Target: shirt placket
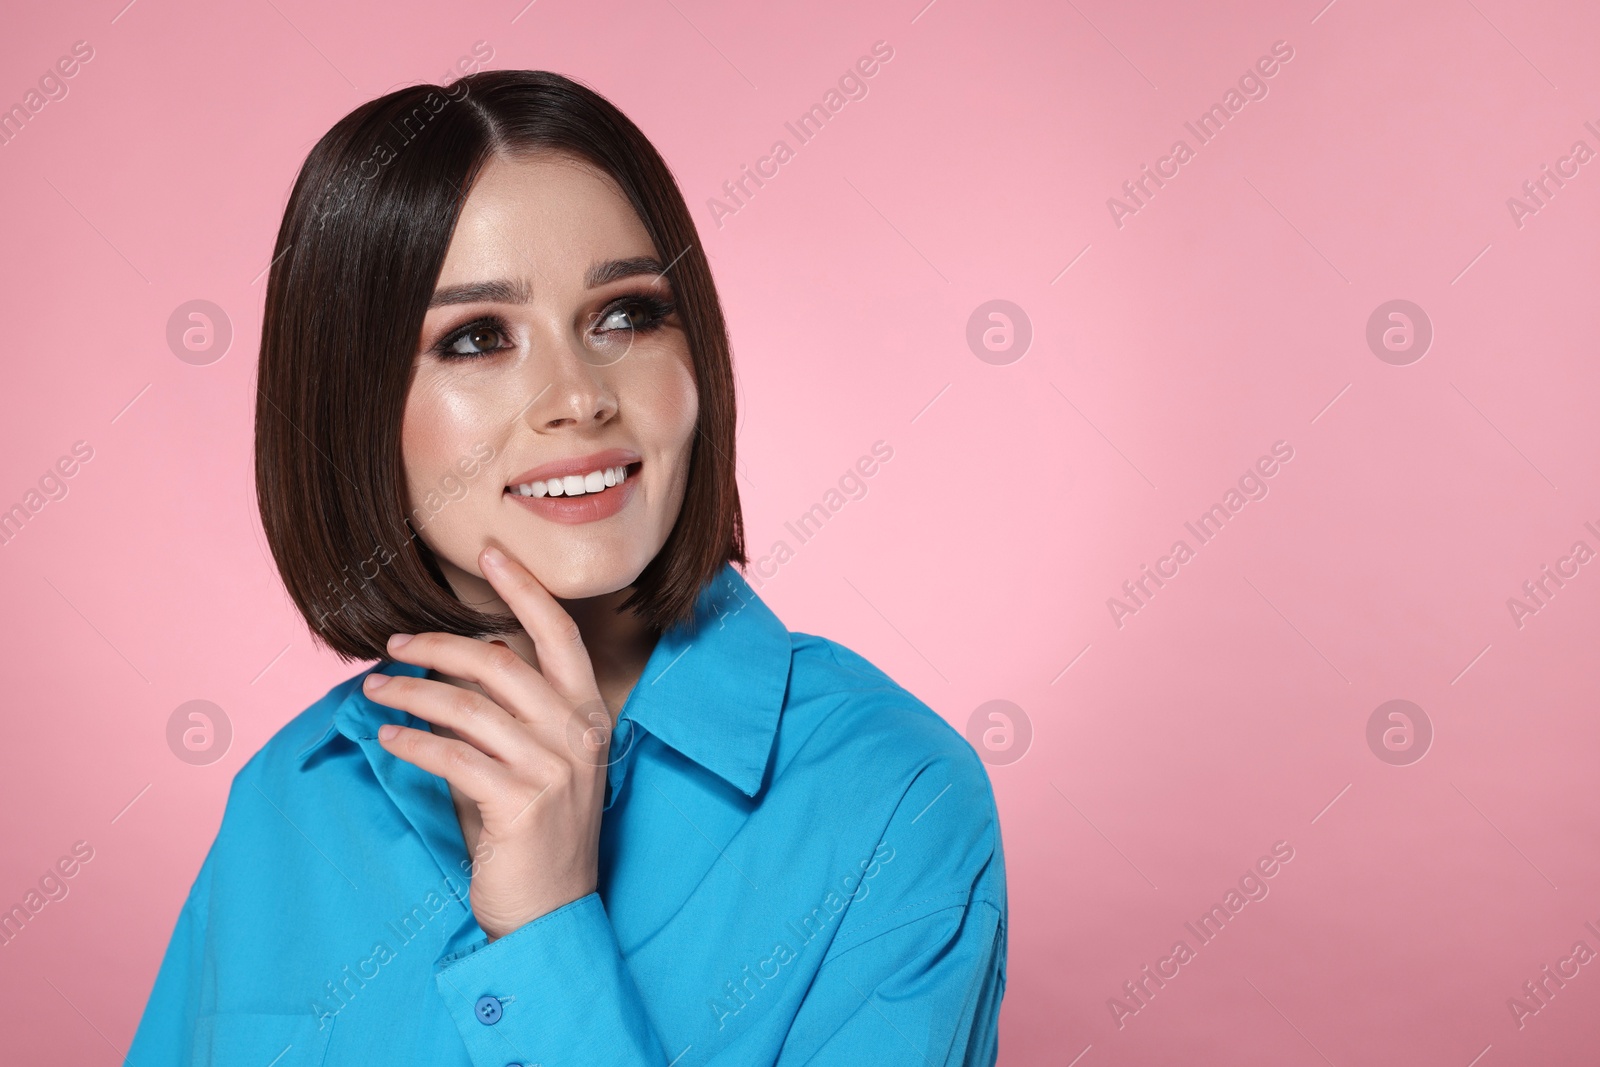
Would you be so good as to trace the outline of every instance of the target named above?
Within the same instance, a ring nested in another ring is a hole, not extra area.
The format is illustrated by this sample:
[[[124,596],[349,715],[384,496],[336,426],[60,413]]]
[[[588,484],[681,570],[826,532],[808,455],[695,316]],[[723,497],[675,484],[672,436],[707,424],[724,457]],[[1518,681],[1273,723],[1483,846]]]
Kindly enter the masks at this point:
[[[640,727],[624,713],[619,718],[613,730],[608,751],[607,782],[603,811],[609,811],[620,793],[627,776],[628,769],[633,760],[633,750],[641,736]]]

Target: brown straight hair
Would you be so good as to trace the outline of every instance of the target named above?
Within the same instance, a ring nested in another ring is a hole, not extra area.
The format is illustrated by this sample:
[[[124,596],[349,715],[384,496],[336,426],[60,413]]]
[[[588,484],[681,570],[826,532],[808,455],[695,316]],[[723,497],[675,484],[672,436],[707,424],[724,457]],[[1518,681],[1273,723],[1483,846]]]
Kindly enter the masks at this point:
[[[444,86],[418,84],[356,107],[317,142],[302,165],[283,215],[267,285],[259,361],[255,432],[256,489],[267,542],[289,594],[318,640],[346,660],[383,659],[390,634],[435,631],[481,636],[521,629],[513,615],[481,613],[458,600],[408,516],[400,439],[403,411],[423,321],[460,212],[479,171],[490,158],[550,150],[584,159],[612,178],[628,198],[654,243],[676,296],[697,382],[699,411],[682,510],[664,546],[640,574],[623,606],[660,631],[691,618],[698,593],[726,562],[747,563],[735,470],[735,400],[729,341],[713,279],[685,201],[669,169],[643,133],[607,99],[567,77],[543,71],[480,71]]]

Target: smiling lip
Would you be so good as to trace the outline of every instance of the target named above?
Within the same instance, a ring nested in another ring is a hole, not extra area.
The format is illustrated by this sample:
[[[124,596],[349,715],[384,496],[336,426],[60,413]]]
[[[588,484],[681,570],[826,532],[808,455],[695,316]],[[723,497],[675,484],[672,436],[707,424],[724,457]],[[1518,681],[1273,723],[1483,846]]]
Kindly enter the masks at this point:
[[[531,469],[516,476],[506,484],[508,488],[524,484],[575,475],[581,476],[593,471],[622,466],[632,466],[642,461],[638,453],[623,449],[609,449],[587,455],[565,460],[559,460]]]
[[[516,504],[547,520],[563,524],[580,524],[608,518],[618,513],[628,504],[638,487],[637,473],[643,463],[637,453],[621,449],[611,449],[585,456],[553,462],[520,474],[504,489],[504,495]],[[624,466],[628,470],[625,480],[596,492],[589,492],[576,496],[522,496],[514,486],[558,478],[582,475]]]

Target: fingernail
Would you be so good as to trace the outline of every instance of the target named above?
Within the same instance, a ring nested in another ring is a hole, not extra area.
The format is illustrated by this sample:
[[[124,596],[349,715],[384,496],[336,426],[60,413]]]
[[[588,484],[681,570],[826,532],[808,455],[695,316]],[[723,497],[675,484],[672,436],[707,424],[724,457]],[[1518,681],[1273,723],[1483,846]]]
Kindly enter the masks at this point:
[[[391,649],[398,649],[411,641],[414,635],[401,633],[397,633],[392,635],[388,642]]]
[[[390,724],[385,724],[379,727],[378,735],[380,739],[385,741],[390,740],[400,733],[400,727]]]
[[[484,563],[496,568],[504,568],[506,564],[506,559],[500,551],[492,546],[486,546],[482,553],[482,559]]]
[[[384,674],[375,672],[367,676],[364,683],[366,689],[370,691],[377,689],[388,683],[390,677]]]

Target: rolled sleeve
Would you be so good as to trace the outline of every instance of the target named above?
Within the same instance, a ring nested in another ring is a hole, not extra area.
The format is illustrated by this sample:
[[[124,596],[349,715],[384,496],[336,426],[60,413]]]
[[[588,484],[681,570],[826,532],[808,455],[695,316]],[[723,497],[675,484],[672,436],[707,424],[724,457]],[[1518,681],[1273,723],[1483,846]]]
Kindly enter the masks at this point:
[[[475,1067],[590,1065],[594,1067],[664,1065],[666,1061],[598,893],[591,893],[541,917],[492,942],[485,940],[439,960],[436,983]]]

